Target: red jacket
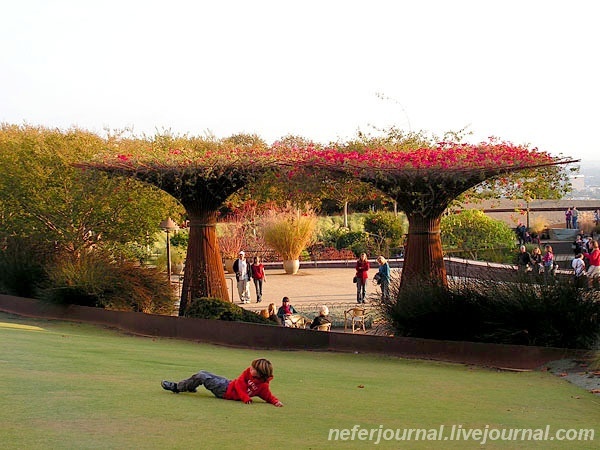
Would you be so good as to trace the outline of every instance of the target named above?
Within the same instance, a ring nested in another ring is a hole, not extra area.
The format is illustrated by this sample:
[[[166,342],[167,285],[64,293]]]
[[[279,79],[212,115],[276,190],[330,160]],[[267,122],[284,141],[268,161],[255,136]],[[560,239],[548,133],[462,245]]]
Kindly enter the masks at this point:
[[[252,278],[257,279],[264,279],[264,274],[265,276],[264,269],[264,265],[262,264],[256,264],[252,263],[251,266],[252,274]]]
[[[600,266],[600,249],[595,249],[590,253],[586,253],[582,254],[588,259],[590,266]]]
[[[269,384],[272,378],[265,381],[259,378],[252,377],[250,366],[242,372],[242,373],[239,377],[229,383],[224,399],[231,400],[240,400],[245,403],[252,397],[257,396],[267,402],[273,404],[280,402],[270,391]]]
[[[368,278],[368,273],[367,273],[370,268],[370,265],[368,260],[362,261],[359,259],[356,264],[356,276],[359,278],[364,280]]]

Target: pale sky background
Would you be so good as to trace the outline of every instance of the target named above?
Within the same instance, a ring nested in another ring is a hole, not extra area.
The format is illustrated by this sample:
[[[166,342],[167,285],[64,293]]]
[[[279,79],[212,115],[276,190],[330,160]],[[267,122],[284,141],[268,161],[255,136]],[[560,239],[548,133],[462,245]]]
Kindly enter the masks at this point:
[[[221,138],[239,132],[256,133],[269,142],[290,133],[324,143],[354,137],[357,131],[396,124],[399,128],[441,133],[466,127],[473,132],[472,142],[492,136],[585,160],[600,160],[598,137],[600,98],[600,3],[596,0],[569,1],[547,0],[247,0],[95,1],[79,0],[0,0],[0,122],[64,128],[76,126],[102,134],[103,129],[133,128],[135,133],[154,134],[158,128],[199,136],[209,131]],[[378,92],[393,100],[379,99]]]

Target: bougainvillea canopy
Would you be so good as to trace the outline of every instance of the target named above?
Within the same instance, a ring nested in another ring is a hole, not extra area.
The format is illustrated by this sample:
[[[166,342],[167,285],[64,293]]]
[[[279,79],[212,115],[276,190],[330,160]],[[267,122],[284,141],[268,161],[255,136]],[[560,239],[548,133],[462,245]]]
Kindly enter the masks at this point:
[[[318,167],[357,178],[374,186],[395,200],[408,217],[409,227],[404,260],[402,283],[426,281],[446,285],[447,281],[440,236],[440,220],[449,203],[462,193],[488,179],[513,172],[574,162],[564,158],[555,158],[548,153],[493,139],[477,144],[442,142],[435,145],[409,149],[385,146],[346,151],[342,148],[329,148],[305,153],[305,164],[310,167]]]
[[[195,139],[191,140],[168,141],[168,146],[160,140],[150,143],[145,142],[127,146],[130,151],[118,153],[113,151],[98,157],[97,161],[79,164],[80,167],[97,169],[116,175],[129,176],[154,185],[170,194],[182,203],[186,210],[189,228],[189,238],[180,303],[180,315],[184,314],[189,301],[195,298],[207,297],[228,298],[228,291],[215,229],[218,209],[228,197],[254,179],[275,167],[276,155],[257,139],[235,140],[210,140]]]
[[[230,195],[267,171],[275,171],[290,177],[318,172],[353,178],[369,183],[395,200],[408,217],[409,227],[403,271],[402,283],[425,280],[446,285],[446,276],[439,229],[441,215],[452,200],[465,191],[490,178],[518,171],[573,162],[526,147],[491,139],[479,144],[444,142],[412,148],[390,145],[360,147],[341,145],[324,148],[310,144],[302,145],[280,141],[268,147],[254,140],[244,142],[204,140],[183,141],[182,145],[153,147],[148,151],[112,153],[101,160],[81,165],[117,174],[134,177],[157,186],[177,198],[187,210],[190,227],[190,235],[181,300],[180,314],[190,299],[197,297],[213,297],[228,298],[221,258],[214,229],[217,210]]]

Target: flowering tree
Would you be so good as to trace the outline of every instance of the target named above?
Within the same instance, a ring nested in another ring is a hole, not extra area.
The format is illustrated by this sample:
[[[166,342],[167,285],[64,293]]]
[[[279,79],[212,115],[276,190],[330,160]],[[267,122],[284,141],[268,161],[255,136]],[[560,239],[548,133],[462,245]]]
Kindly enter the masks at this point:
[[[180,316],[184,313],[188,303],[193,298],[206,297],[229,298],[216,233],[217,210],[229,196],[257,177],[273,168],[277,157],[255,136],[240,135],[221,140],[183,137],[178,138],[167,135],[159,135],[149,142],[145,140],[121,144],[118,151],[111,150],[97,161],[83,163],[78,166],[101,170],[113,174],[132,177],[156,186],[175,197],[185,207],[189,222],[189,239],[180,304]]]
[[[491,139],[476,145],[448,142],[426,145],[420,140],[418,147],[412,148],[404,143],[388,143],[375,147],[351,145],[344,148],[332,148],[305,153],[304,165],[322,168],[346,176],[352,176],[372,185],[391,197],[407,215],[409,226],[401,284],[430,282],[446,286],[447,280],[440,235],[440,224],[441,216],[452,200],[462,193],[488,179],[518,171],[567,163],[572,161],[552,157],[547,153],[501,141]]]
[[[330,148],[320,148],[312,144],[300,145],[294,142],[278,142],[269,148],[257,137],[242,135],[222,140],[164,136],[149,141],[121,142],[101,160],[79,165],[115,174],[134,177],[163,189],[181,202],[189,216],[190,234],[181,299],[180,314],[184,312],[189,300],[196,297],[212,297],[227,298],[227,289],[215,231],[217,210],[229,196],[260,176],[270,172],[278,175],[281,169],[291,178],[309,174],[314,175],[319,169],[345,177],[353,177],[374,186],[393,199],[407,215],[409,226],[402,280],[402,284],[425,281],[447,285],[440,235],[440,218],[450,202],[462,193],[488,179],[524,170],[548,167],[570,162],[533,149],[495,140],[474,145],[449,142],[430,144],[419,137],[402,141],[382,141],[374,145],[359,145],[354,142]]]

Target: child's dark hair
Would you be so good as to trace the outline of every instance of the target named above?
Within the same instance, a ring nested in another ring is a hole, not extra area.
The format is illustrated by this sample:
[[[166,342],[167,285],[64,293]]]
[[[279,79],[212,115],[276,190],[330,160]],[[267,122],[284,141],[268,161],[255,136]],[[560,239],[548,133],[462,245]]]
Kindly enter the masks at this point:
[[[252,361],[251,365],[258,373],[260,378],[266,380],[273,377],[273,368],[272,363],[268,360],[264,358],[259,358]]]

